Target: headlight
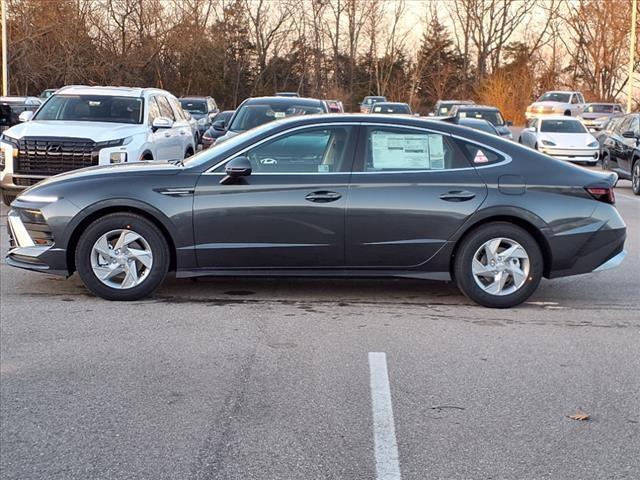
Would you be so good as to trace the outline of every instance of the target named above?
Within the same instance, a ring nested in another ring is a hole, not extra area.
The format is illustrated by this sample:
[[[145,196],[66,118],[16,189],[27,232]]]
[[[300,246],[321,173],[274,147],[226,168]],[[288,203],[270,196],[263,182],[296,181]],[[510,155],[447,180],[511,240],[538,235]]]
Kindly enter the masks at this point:
[[[593,148],[598,147],[599,144],[598,141],[594,141],[592,142],[587,145],[588,147]]]
[[[20,201],[38,203],[52,203],[58,200],[59,198],[55,196],[49,196],[33,194],[23,194],[18,196]]]
[[[203,118],[197,120],[198,125],[202,125],[203,126],[208,124],[207,117],[203,117]]]
[[[557,145],[553,142],[549,140],[541,140],[541,142],[543,145],[550,146],[554,146]]]
[[[16,148],[20,147],[19,146],[19,143],[17,139],[11,137],[5,134],[0,134],[0,141],[4,142]]]

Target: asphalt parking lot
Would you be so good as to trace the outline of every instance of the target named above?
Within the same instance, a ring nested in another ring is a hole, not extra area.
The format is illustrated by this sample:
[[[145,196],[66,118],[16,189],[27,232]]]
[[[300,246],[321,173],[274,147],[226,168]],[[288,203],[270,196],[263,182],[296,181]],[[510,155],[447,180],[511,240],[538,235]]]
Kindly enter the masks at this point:
[[[618,208],[628,225],[627,258],[619,269],[542,283],[536,294],[523,307],[494,311],[473,305],[451,284],[406,280],[216,279],[193,281],[171,279],[149,300],[130,303],[110,303],[89,295],[76,276],[66,280],[1,266],[0,405],[0,471],[3,479],[481,479],[640,479],[640,197],[633,196],[629,182],[621,181],[616,191]],[[2,258],[7,250],[6,207],[1,209]],[[568,418],[579,410],[591,415],[587,422]]]

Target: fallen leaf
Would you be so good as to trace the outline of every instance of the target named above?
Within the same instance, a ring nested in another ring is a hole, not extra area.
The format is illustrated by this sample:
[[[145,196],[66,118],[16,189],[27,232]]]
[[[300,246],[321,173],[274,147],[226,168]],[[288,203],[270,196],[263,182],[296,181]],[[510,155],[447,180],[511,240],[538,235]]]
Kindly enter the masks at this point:
[[[568,418],[579,421],[586,421],[590,419],[590,415],[582,411],[578,410],[578,412],[577,412],[573,415],[568,416]]]

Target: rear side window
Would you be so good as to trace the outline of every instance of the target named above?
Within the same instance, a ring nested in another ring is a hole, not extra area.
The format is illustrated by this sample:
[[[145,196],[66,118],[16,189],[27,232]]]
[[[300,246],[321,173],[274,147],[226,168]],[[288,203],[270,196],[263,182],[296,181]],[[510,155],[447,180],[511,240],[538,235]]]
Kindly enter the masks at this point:
[[[469,164],[465,156],[451,139],[441,134],[410,129],[387,127],[367,127],[364,169],[367,172],[435,171],[469,167]]]
[[[470,162],[475,166],[481,166],[494,164],[505,160],[505,158],[494,151],[480,145],[458,139],[456,139],[461,148],[465,153]]]
[[[148,118],[149,124],[153,124],[153,121],[157,118],[161,116],[159,108],[155,97],[151,97],[149,100],[148,105]]]

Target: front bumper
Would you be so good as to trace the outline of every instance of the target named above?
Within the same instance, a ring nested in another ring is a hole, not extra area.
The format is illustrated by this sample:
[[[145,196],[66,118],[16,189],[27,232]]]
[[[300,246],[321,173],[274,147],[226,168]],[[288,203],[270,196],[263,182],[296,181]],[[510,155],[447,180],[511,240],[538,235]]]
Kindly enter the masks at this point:
[[[11,266],[19,268],[65,276],[69,275],[66,259],[66,250],[55,247],[47,222],[33,223],[28,223],[18,211],[10,210],[7,216],[7,220],[10,248],[6,256],[6,263]],[[30,212],[40,212],[36,209]]]
[[[540,146],[539,151],[554,158],[562,160],[580,162],[584,162],[597,163],[599,156],[599,148],[581,149],[562,149],[551,147]]]

